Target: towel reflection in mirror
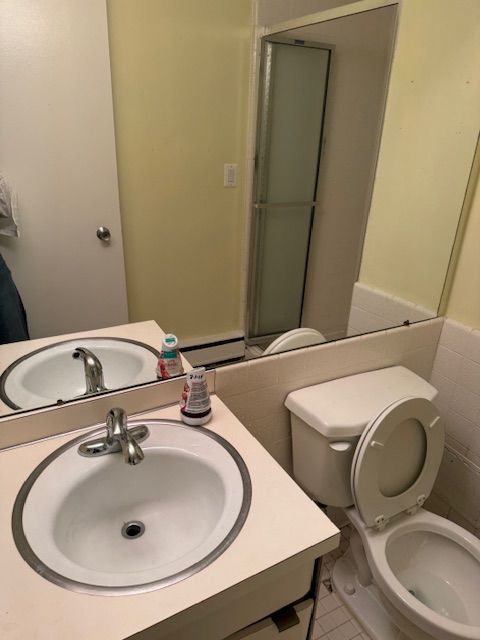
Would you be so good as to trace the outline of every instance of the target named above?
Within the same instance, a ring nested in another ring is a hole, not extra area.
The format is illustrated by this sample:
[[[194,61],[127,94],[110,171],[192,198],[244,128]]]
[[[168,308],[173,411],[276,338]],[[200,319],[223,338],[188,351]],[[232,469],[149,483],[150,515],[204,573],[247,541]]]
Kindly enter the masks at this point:
[[[0,344],[4,344],[29,339],[29,334],[26,313],[20,296],[11,275],[10,271],[1,254],[0,255]]]

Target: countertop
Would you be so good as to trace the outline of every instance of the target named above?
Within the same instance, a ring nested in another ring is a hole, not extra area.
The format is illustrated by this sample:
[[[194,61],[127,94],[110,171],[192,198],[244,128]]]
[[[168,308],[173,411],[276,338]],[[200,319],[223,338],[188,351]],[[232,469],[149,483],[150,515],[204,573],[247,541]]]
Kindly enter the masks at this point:
[[[227,439],[238,451],[247,465],[252,481],[252,501],[247,519],[237,538],[219,558],[200,572],[171,586],[147,593],[125,596],[107,596],[81,594],[64,589],[42,578],[21,558],[14,544],[11,529],[11,513],[16,496],[22,484],[37,465],[53,450],[89,429],[51,438],[0,452],[0,565],[2,569],[0,587],[0,638],[7,640],[121,640],[173,616],[289,559],[312,560],[338,547],[339,531],[216,396],[212,396],[213,419],[205,426]],[[178,419],[178,405],[140,414],[142,417]]]

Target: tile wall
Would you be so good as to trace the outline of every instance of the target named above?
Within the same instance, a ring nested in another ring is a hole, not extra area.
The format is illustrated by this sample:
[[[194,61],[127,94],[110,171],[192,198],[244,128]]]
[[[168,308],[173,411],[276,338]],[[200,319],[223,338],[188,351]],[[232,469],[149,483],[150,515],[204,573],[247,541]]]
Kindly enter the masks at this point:
[[[450,519],[480,537],[480,331],[471,328],[451,320],[446,320],[442,331],[430,381],[439,390],[438,405],[446,424],[446,446],[440,472],[428,505],[430,509]]]
[[[356,335],[370,331],[375,331],[385,329],[394,325],[401,325],[407,318],[411,323],[432,318],[437,314],[436,310],[430,310],[393,295],[387,293],[379,289],[356,282],[353,289],[347,333],[349,336]]]
[[[429,509],[455,522],[480,537],[480,332],[451,320],[435,319],[367,335],[258,359],[217,369],[215,386],[217,394],[286,470],[292,472],[289,413],[284,406],[285,399],[290,391],[339,377],[399,364],[406,366],[431,382],[440,392],[436,402],[446,423],[446,446],[441,467],[434,490],[427,504]]]
[[[418,323],[410,326],[397,328],[277,355],[260,358],[245,363],[222,367],[216,369],[215,391],[230,409],[284,468],[290,473],[292,467],[289,414],[284,405],[285,398],[290,391],[340,377],[399,364],[406,366],[426,379],[430,377],[443,322],[442,318]]]

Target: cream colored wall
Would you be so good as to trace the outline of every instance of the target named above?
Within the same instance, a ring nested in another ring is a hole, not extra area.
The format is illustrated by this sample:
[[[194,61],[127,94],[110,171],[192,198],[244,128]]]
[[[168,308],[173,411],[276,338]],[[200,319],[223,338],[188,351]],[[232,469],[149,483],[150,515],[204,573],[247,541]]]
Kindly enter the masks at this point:
[[[476,181],[476,187],[468,220],[466,226],[449,300],[447,308],[447,316],[476,329],[480,329],[480,252],[479,248],[480,228],[480,175]]]
[[[475,148],[478,131],[480,107],[480,49],[479,44],[480,2],[476,0],[403,0],[383,134],[360,278],[362,282],[429,308],[438,306]]]
[[[172,331],[184,339],[221,334],[240,328],[241,249],[244,210],[245,150],[249,60],[252,14],[252,0],[198,2],[194,0],[108,0],[109,25],[118,167],[130,321],[155,319],[165,331]],[[223,164],[227,162],[239,163],[238,188],[223,188]]]

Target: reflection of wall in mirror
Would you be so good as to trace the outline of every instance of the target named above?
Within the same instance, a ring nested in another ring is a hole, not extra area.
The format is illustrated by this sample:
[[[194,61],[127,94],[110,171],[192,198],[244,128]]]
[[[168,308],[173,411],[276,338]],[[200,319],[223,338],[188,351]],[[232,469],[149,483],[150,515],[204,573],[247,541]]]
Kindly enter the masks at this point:
[[[130,320],[155,318],[166,331],[174,331],[182,340],[210,336],[221,337],[241,327],[241,281],[246,132],[250,44],[252,21],[252,4],[250,0],[200,2],[193,0],[159,2],[155,0],[108,0],[108,9],[118,166]],[[223,165],[226,161],[239,163],[238,187],[230,189],[223,188]]]
[[[286,32],[292,36],[333,44],[335,48],[330,76],[325,131],[326,140],[322,154],[316,199],[319,204],[316,209],[310,245],[309,262],[301,325],[317,329],[328,339],[344,338],[346,334],[353,288],[358,272],[381,131],[389,71],[395,34],[396,5]]]
[[[480,3],[476,0],[463,0],[452,3],[448,0],[405,0],[402,5],[380,152],[360,277],[362,283],[431,309],[438,307],[475,149],[478,132],[480,107],[480,50],[479,41]]]
[[[252,9],[252,0],[195,2],[116,1],[108,3],[110,26],[108,33],[105,2],[72,2],[60,13],[55,0],[36,3],[1,2],[2,86],[0,161],[18,191],[21,210],[21,239],[2,241],[2,253],[10,266],[29,313],[33,338],[127,322],[127,308],[117,183],[121,188],[130,320],[155,318],[184,336],[231,330],[240,327],[240,265],[242,230],[243,167]],[[223,163],[236,161],[240,168],[237,189],[223,189]],[[113,241],[107,247],[94,236],[98,225],[110,226]],[[114,140],[109,51],[110,39],[117,136]],[[115,141],[117,145],[119,176],[115,162]],[[96,265],[96,278],[91,275],[91,263]],[[180,278],[171,279],[173,269]]]
[[[185,31],[192,38],[182,37],[183,52],[177,56],[176,40],[173,36],[174,26],[183,25],[185,14],[181,7],[169,6],[163,21],[165,33],[171,37],[155,39],[155,25],[166,9],[147,2],[142,13],[152,19],[139,21],[137,9],[124,2],[110,4],[110,23],[118,149],[122,202],[127,250],[127,266],[131,313],[139,317],[157,315],[177,323],[173,328],[161,321],[167,329],[174,328],[183,337],[206,337],[241,330],[240,281],[233,272],[241,266],[241,228],[243,215],[240,189],[224,192],[214,180],[215,166],[220,165],[227,144],[238,156],[241,168],[244,141],[242,137],[246,116],[249,16],[244,5],[226,18],[221,10],[213,16],[199,9],[191,15],[190,26],[197,20],[223,25],[230,30],[230,40],[212,48],[201,32]],[[193,233],[201,237],[206,270],[194,274],[181,264],[168,246],[164,258],[175,263],[182,282],[190,283],[191,298],[178,296],[176,283],[158,278],[160,268],[152,267],[152,255],[159,259],[156,240],[165,234],[174,235],[184,227],[189,255],[198,255]],[[193,135],[187,120],[188,88],[192,82],[192,72],[185,63],[192,59],[205,60],[221,51],[230,64],[230,75],[207,80],[200,66],[194,70],[211,92],[194,105],[200,121],[210,133],[208,163],[205,154],[205,143]],[[259,17],[274,22],[345,3],[327,1],[277,2],[259,1]],[[237,137],[221,143],[211,137],[218,120],[223,130],[229,130],[225,119],[227,113],[236,120]],[[183,148],[185,161],[196,167],[203,161],[202,174],[189,175],[189,192],[183,188],[182,155],[174,151]],[[413,28],[413,34],[407,34],[410,42],[419,37],[414,18],[403,22],[403,34]],[[389,288],[372,281],[373,287],[402,298],[402,291],[397,291],[393,280]],[[137,225],[139,215],[155,222],[154,233],[148,225]],[[167,82],[172,82],[179,102],[173,102],[172,91],[164,92]],[[170,64],[162,69],[158,83],[158,61],[163,56]],[[222,103],[213,113],[210,106],[223,91]],[[435,309],[437,304],[427,306],[425,302],[405,297],[406,305],[412,302]],[[414,12],[414,3],[406,0],[401,11]],[[190,322],[192,304],[184,306],[184,301],[190,302],[194,297],[195,318]],[[134,126],[138,115],[147,116],[145,124]],[[165,309],[164,299],[178,301],[171,309]],[[412,56],[408,48],[401,53],[409,60]],[[231,96],[235,96],[235,109],[229,107]],[[146,105],[145,95],[154,100],[152,105]],[[227,260],[219,254],[220,249],[229,254]],[[222,248],[213,239],[222,236]],[[218,264],[222,264],[222,278],[218,277]],[[165,136],[165,131],[175,130],[176,135]],[[140,168],[136,168],[133,158],[140,159]],[[443,283],[445,269],[438,277]],[[160,220],[166,220],[166,226],[160,227]],[[132,87],[136,96],[128,95]],[[205,118],[208,112],[216,117]],[[207,192],[211,199],[202,198]],[[234,75],[237,89],[233,89]],[[228,209],[228,217],[221,213]]]

